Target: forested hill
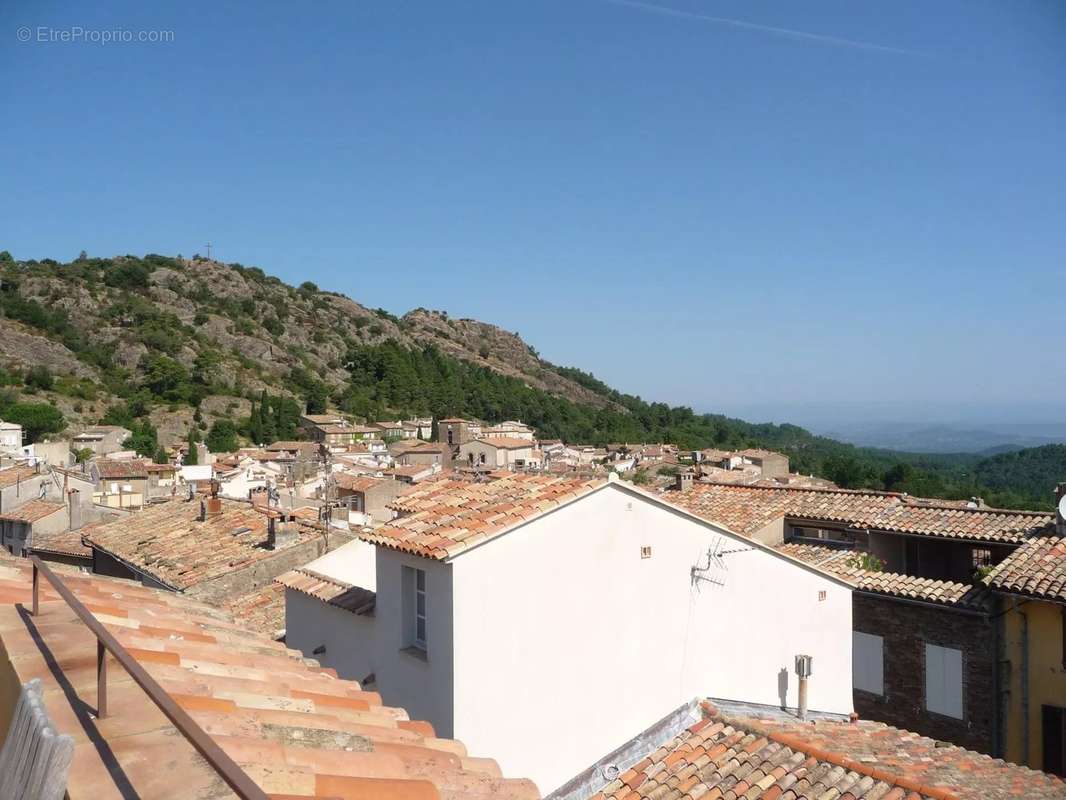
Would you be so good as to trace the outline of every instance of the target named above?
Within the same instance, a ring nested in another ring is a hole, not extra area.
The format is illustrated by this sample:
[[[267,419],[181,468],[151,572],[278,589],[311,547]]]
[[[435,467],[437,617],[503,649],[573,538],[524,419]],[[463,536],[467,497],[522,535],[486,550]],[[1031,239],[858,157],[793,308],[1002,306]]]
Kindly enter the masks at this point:
[[[1032,498],[1033,503],[1042,498],[1047,504],[1051,502],[1050,493],[1057,484],[1066,481],[1066,444],[1052,444],[998,455],[984,459],[976,465],[975,476],[979,483],[994,490],[1014,492]]]
[[[1051,488],[1012,482],[1006,471],[989,484],[975,477],[980,463],[973,457],[903,455],[848,445],[790,425],[761,425],[647,401],[617,392],[585,371],[548,364],[516,334],[476,320],[450,318],[446,312],[416,309],[401,318],[307,283],[294,288],[252,266],[156,255],[19,262],[0,251],[0,417],[22,422],[34,437],[84,423],[111,422],[133,428],[138,451],[159,456],[159,447],[180,438],[207,439],[213,450],[228,449],[244,441],[295,437],[298,412],[335,407],[362,418],[394,418],[404,415],[466,415],[493,421],[517,417],[535,426],[542,436],[600,445],[612,441],[669,441],[686,448],[760,446],[787,452],[796,470],[828,477],[843,486],[881,488],[956,499],[979,494],[992,503],[1021,507],[1047,507]]]

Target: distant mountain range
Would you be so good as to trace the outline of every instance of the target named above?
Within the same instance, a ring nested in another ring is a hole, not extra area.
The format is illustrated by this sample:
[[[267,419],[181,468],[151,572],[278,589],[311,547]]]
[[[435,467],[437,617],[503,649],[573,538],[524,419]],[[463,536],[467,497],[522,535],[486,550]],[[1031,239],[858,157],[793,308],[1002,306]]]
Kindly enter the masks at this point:
[[[989,455],[1051,444],[1066,443],[1066,423],[999,424],[984,426],[908,423],[856,423],[851,425],[836,425],[830,430],[824,431],[824,435],[858,445],[910,453],[973,453]]]

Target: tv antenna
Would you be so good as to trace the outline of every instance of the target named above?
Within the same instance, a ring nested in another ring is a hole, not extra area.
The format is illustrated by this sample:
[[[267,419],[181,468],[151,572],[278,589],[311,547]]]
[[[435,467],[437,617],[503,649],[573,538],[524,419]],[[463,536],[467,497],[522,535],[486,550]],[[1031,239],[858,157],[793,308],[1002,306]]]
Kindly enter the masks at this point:
[[[697,587],[701,581],[720,586],[725,586],[725,573],[729,571],[726,557],[735,554],[752,551],[752,547],[741,547],[729,549],[724,548],[725,539],[721,536],[716,536],[713,542],[708,548],[705,554],[706,564],[696,564],[691,569],[691,583]]]
[[[207,242],[205,246],[207,251],[207,259],[211,261],[212,255],[212,250],[213,246],[211,242]]]

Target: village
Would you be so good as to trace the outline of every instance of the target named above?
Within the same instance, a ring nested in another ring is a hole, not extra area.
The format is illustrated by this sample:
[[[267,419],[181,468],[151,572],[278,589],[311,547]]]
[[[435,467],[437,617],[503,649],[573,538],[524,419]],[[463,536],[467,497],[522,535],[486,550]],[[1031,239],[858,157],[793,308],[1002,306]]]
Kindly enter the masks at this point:
[[[682,451],[663,442],[590,445],[542,438],[519,420],[487,422],[451,417],[370,421],[326,412],[301,416],[299,437],[216,454],[178,441],[157,464],[125,448],[131,432],[118,426],[87,426],[68,438],[24,444],[19,426],[0,422],[0,597],[6,602],[0,635],[8,675],[29,680],[48,659],[15,613],[41,591],[56,629],[48,647],[90,655],[87,631],[69,629],[70,608],[36,573],[44,569],[85,604],[268,795],[327,796],[346,780],[424,781],[442,797],[930,797],[1066,797],[1066,756],[1066,520],[1058,513],[992,509],[979,498],[951,501],[839,487],[791,471],[787,455],[759,449]],[[127,748],[118,759],[133,784],[151,779],[136,753],[152,736],[95,719],[98,736]],[[74,744],[75,774],[96,787],[109,769],[90,737]],[[100,664],[62,659],[49,681],[98,681]],[[338,752],[317,735],[298,743],[296,729],[359,738],[358,753]],[[275,682],[273,660],[314,677]],[[267,748],[266,725],[298,726]],[[236,640],[257,656],[246,661],[228,654]],[[211,769],[188,762],[198,781]]]

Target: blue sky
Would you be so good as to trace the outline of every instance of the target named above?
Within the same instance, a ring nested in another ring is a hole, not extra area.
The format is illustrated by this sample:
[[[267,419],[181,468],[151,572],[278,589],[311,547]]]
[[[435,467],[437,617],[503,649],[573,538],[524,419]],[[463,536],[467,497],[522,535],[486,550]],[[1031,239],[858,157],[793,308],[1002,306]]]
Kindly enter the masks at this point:
[[[222,260],[253,264],[292,282],[309,280],[397,314],[421,305],[492,322],[521,334],[551,361],[586,368],[623,390],[704,410],[813,424],[855,419],[1040,421],[1066,417],[1062,321],[1066,302],[1066,6],[1058,2],[954,0],[880,3],[711,0],[572,0],[380,3],[5,3],[0,10],[0,181],[0,244],[21,259],[154,252],[191,255],[210,239]],[[50,42],[75,26],[84,30],[173,31],[170,43]]]

